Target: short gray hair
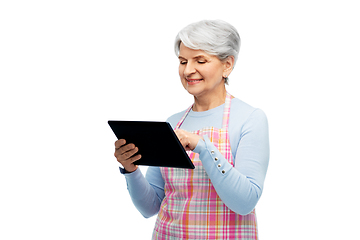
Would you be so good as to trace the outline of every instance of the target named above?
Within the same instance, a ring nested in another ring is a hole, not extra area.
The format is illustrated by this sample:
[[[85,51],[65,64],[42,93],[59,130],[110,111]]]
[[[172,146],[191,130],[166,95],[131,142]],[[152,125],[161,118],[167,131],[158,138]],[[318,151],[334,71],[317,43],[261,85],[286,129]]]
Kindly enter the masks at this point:
[[[196,22],[189,25],[182,29],[178,34],[175,39],[175,52],[178,57],[179,56],[180,46],[181,42],[187,47],[191,49],[198,50],[202,50],[209,54],[214,55],[220,60],[222,61],[226,60],[229,56],[234,56],[234,67],[237,60],[241,42],[239,34],[235,27],[224,21],[220,20],[205,20]],[[225,81],[227,84],[227,77]]]

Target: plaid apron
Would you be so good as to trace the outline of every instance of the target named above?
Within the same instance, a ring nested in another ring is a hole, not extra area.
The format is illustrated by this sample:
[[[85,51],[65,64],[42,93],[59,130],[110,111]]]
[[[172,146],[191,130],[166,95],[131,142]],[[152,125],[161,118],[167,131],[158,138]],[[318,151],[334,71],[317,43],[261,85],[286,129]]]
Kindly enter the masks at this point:
[[[258,239],[255,208],[250,214],[243,216],[236,213],[229,209],[222,201],[217,194],[202,164],[198,154],[188,150],[189,156],[195,166],[195,170],[175,168],[160,168],[162,176],[165,182],[165,196],[160,207],[153,234],[153,239],[163,240],[170,239],[185,239],[189,240],[212,239]],[[228,129],[231,99],[231,95],[227,93],[224,110],[222,128],[207,127],[197,131],[192,132],[201,136],[207,135],[214,145],[228,161],[234,166],[229,140]],[[190,111],[190,107],[179,122],[175,129],[179,128]]]

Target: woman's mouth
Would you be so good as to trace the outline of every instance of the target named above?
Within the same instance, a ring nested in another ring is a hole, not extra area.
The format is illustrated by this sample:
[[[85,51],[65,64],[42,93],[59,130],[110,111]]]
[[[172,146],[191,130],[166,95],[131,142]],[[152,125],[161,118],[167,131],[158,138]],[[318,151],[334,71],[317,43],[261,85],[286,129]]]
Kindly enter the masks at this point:
[[[189,85],[193,85],[197,84],[203,80],[201,79],[185,79],[187,80],[187,84]]]

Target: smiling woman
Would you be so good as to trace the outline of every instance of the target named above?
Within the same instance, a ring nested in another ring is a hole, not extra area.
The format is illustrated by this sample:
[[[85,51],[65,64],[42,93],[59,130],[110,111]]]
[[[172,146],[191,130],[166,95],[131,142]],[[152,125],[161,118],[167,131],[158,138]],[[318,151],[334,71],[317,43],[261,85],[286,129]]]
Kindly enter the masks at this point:
[[[220,20],[212,21],[206,20],[189,25],[179,32],[175,41],[175,51],[179,59],[179,75],[183,86],[194,98],[194,104],[184,111],[173,115],[167,120],[174,129],[177,136],[195,166],[194,170],[162,167],[148,167],[145,178],[134,162],[141,157],[136,146],[121,139],[115,142],[115,156],[124,168],[119,169],[126,179],[129,192],[135,206],[146,218],[158,214],[153,234],[153,239],[258,239],[258,233],[255,207],[261,195],[269,159],[269,141],[267,119],[263,111],[252,107],[228,93],[225,86],[235,64],[240,46],[240,38],[235,28],[229,24]],[[161,154],[161,149],[153,149]],[[168,156],[170,162],[173,156]]]
[[[193,108],[194,111],[204,111],[220,105],[225,101],[226,91],[224,83],[226,78],[231,73],[234,63],[234,57],[229,55],[224,61],[219,60],[216,56],[208,54],[201,50],[194,50],[187,47],[182,42],[180,45],[179,61],[180,59],[179,72],[180,78],[185,89],[196,98]],[[212,102],[212,106],[203,102],[210,98],[210,95],[220,97],[216,101]],[[206,105],[207,109],[202,107]]]

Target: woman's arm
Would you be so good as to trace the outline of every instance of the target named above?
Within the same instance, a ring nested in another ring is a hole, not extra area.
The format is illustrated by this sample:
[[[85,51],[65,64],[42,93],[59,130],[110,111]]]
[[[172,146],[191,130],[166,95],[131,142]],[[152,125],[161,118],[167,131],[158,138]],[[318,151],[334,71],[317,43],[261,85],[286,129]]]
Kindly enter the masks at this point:
[[[138,168],[133,172],[124,174],[127,184],[127,188],[131,197],[133,203],[140,213],[146,218],[148,218],[158,213],[162,200],[164,197],[164,182],[160,172],[160,169],[156,167],[148,167],[146,175],[146,178],[144,177],[139,168]]]
[[[156,214],[160,209],[160,205],[164,196],[164,183],[159,169],[156,171],[150,167],[148,169],[147,176],[148,180],[144,177],[137,165],[134,164],[134,162],[140,159],[142,155],[134,155],[138,152],[138,148],[133,144],[126,144],[126,139],[120,139],[115,142],[115,151],[114,155],[118,162],[122,164],[124,168],[120,168],[120,172],[125,175],[128,190],[130,194],[132,200],[135,206],[140,212],[143,216],[147,218],[152,216]]]
[[[268,165],[269,157],[269,143],[267,119],[264,113],[258,109],[253,112],[249,117],[243,127],[242,134],[234,161],[235,167],[231,165],[211,142],[207,136],[204,136],[204,141],[200,140],[193,152],[199,153],[200,159],[206,171],[209,176],[214,187],[222,201],[232,210],[238,214],[245,215],[251,212],[255,207],[261,195],[264,181]]]

